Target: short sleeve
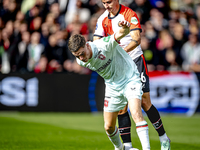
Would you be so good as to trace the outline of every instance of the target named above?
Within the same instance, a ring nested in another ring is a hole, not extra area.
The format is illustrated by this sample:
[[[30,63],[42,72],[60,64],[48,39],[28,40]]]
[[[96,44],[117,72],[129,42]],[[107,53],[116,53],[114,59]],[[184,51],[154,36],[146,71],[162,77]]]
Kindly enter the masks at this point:
[[[138,29],[142,31],[140,22],[138,17],[136,13],[136,11],[135,13],[132,9],[124,7],[126,8],[123,8],[127,10],[123,12],[124,14],[125,20],[126,20],[131,24],[130,28],[131,32],[133,30],[137,30],[135,29],[139,30]]]
[[[102,37],[104,36],[104,31],[102,25],[102,23],[98,20],[97,22],[95,31],[93,36],[97,36]]]
[[[113,33],[113,35],[105,37],[104,37],[99,40],[94,41],[95,43],[98,47],[99,48],[104,49],[106,51],[111,51],[115,49],[115,48],[118,44],[119,43],[115,40],[114,35]]]

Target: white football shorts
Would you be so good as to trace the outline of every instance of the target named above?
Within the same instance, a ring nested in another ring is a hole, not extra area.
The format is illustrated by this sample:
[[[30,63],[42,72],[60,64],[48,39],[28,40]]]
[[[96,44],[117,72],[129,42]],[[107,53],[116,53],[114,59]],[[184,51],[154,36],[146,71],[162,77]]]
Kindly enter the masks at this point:
[[[130,99],[136,98],[141,100],[142,95],[143,93],[142,88],[142,84],[140,80],[136,81],[131,81],[127,84],[126,84],[122,90],[112,89],[108,87],[110,86],[106,86],[105,94],[104,105],[104,111],[107,112],[117,112],[123,109],[127,104]]]

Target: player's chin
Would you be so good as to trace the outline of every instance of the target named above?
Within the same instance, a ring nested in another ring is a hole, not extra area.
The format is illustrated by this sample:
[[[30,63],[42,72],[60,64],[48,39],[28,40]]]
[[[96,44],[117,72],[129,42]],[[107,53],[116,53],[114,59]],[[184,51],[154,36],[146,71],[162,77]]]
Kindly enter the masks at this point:
[[[112,11],[112,9],[106,9],[107,11],[111,13]]]

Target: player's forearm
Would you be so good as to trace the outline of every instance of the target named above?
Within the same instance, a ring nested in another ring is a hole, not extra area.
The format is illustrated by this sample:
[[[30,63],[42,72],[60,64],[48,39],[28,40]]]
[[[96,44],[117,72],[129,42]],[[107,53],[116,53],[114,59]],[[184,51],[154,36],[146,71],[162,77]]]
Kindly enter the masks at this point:
[[[130,31],[131,30],[127,27],[122,27],[117,33],[116,31],[115,38],[118,42],[120,40],[127,35]]]
[[[129,52],[133,50],[139,45],[140,45],[141,40],[139,39],[137,40],[133,40],[123,49],[127,52]]]
[[[140,46],[141,40],[140,30],[132,30],[130,33],[132,40],[131,38],[131,42],[123,49],[127,52],[129,52],[133,50],[134,50],[139,44]]]
[[[117,32],[116,32],[114,36],[117,41],[119,41],[120,40],[128,34],[129,34],[130,30],[130,23],[127,21],[124,20],[119,22],[119,26],[121,26],[120,30]]]

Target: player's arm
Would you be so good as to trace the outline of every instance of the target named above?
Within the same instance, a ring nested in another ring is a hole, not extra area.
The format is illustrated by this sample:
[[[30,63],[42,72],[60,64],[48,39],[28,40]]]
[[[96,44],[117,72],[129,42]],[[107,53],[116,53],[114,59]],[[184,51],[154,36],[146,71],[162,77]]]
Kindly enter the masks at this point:
[[[130,34],[132,38],[131,42],[123,49],[127,52],[133,51],[131,50],[135,49],[139,44],[140,46],[141,40],[140,30],[134,30],[130,32]]]
[[[121,27],[119,31],[115,33],[114,37],[116,41],[119,41],[120,40],[127,35],[130,31],[130,23],[127,21],[121,21],[119,24]]]

